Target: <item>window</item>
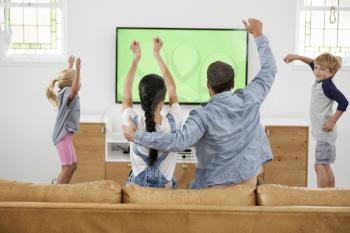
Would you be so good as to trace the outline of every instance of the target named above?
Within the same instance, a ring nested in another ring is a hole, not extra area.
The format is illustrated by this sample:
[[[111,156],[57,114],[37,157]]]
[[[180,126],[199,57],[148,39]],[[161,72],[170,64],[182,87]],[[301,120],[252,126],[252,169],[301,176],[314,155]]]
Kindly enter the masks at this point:
[[[349,64],[350,58],[350,0],[299,0],[299,24],[298,52],[309,56],[314,57],[323,52],[329,52],[342,57],[345,63]]]
[[[62,14],[62,0],[0,0],[0,22],[2,30],[6,27],[12,30],[12,41],[8,54],[16,56],[17,55],[62,55],[63,51]]]

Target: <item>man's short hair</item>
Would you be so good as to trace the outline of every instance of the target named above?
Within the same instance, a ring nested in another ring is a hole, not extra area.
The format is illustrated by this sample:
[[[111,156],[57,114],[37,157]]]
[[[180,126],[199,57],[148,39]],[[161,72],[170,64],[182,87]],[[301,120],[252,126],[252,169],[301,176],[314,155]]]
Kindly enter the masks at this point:
[[[210,86],[215,92],[216,93],[220,93],[224,91],[228,91],[232,89],[234,86],[234,70],[231,65],[228,64],[220,61],[216,61],[209,65],[207,72],[207,76],[208,82]]]

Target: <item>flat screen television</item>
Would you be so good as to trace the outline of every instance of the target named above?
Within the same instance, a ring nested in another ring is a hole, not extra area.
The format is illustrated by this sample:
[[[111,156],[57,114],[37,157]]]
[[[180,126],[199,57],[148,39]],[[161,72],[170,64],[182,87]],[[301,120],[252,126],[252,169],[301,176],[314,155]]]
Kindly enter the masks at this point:
[[[179,28],[142,28],[118,27],[116,30],[116,102],[121,103],[123,95],[124,82],[128,71],[132,62],[133,54],[130,49],[130,45],[133,40],[139,41],[141,48],[141,59],[136,72],[132,90],[133,98],[134,103],[139,103],[138,86],[140,80],[144,75],[152,73],[161,75],[160,69],[153,55],[153,38],[157,36],[163,40],[163,47],[160,53],[173,76],[176,83],[178,99],[181,104],[196,104],[204,102],[209,99],[209,93],[207,87],[207,67],[213,62],[219,60],[228,63],[234,67],[235,71],[235,89],[241,88],[247,86],[247,65],[248,43],[248,35],[246,31],[242,29],[201,29]]]

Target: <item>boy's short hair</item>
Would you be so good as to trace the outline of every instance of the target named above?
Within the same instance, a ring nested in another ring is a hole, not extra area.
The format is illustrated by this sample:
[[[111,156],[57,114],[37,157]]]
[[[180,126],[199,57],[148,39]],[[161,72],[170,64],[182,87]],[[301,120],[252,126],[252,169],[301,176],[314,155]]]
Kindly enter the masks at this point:
[[[316,64],[327,68],[333,73],[335,74],[341,67],[342,63],[342,61],[341,57],[332,55],[333,54],[328,53],[324,53],[320,55],[313,61],[316,63]]]
[[[220,61],[216,61],[209,65],[207,72],[207,76],[208,82],[210,86],[216,93],[220,93],[224,91],[228,91],[232,89],[234,86],[234,79],[235,73],[234,75],[234,70],[231,65],[228,64]]]

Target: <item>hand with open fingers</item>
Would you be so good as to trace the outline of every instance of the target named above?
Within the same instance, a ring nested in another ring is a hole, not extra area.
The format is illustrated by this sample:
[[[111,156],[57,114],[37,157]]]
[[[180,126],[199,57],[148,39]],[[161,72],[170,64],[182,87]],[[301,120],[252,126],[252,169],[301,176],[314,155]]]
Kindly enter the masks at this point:
[[[69,68],[73,68],[73,65],[75,61],[75,57],[72,55],[70,56],[69,56],[68,60]]]
[[[135,55],[135,59],[138,59],[139,60],[141,56],[141,50],[140,45],[138,41],[135,40],[131,43],[130,48],[134,54]]]
[[[155,54],[159,54],[160,51],[163,45],[163,41],[157,36],[158,37],[153,38],[153,53]]]
[[[135,125],[131,119],[130,116],[127,123],[128,124],[123,125],[123,133],[125,138],[129,141],[134,141],[135,133],[137,129]]]
[[[262,34],[262,22],[258,20],[253,18],[249,18],[248,21],[242,20],[242,21],[244,25],[246,30],[254,36],[255,38],[261,36]]]
[[[332,131],[335,125],[335,123],[333,121],[329,120],[328,121],[324,123],[322,130],[326,132],[328,132]]]

